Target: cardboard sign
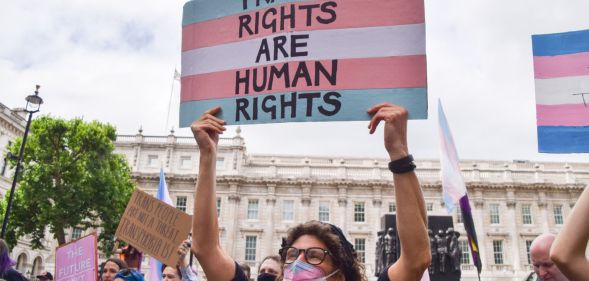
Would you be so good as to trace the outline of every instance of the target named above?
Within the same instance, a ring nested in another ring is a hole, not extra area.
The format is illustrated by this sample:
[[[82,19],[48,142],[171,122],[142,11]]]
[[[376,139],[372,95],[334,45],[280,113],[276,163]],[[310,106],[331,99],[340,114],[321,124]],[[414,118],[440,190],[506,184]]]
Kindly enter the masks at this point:
[[[179,257],[176,251],[180,245],[188,236],[191,230],[192,224],[191,216],[169,205],[136,188],[118,225],[116,233],[117,238],[130,244],[142,252],[150,255],[165,264],[169,265],[173,265],[177,264]]]
[[[407,108],[411,119],[427,119],[427,97],[424,0],[337,0],[329,1],[289,0],[194,0],[185,4],[183,18],[180,126],[187,127],[205,111],[216,106],[222,106],[221,117],[229,124],[277,123],[282,122],[370,120],[367,108],[382,102],[391,102]]]
[[[92,233],[92,234],[56,248],[55,261],[55,281],[80,281],[97,280],[97,240],[96,233]]]
[[[572,153],[589,152],[589,30],[539,35],[532,35],[534,60],[538,141],[538,152],[555,153]]]

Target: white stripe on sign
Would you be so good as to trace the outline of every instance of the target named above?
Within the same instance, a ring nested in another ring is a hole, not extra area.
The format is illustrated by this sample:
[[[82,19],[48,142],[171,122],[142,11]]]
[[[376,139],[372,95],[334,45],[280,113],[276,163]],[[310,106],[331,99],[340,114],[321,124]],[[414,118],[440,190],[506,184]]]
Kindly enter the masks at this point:
[[[535,79],[536,99],[537,104],[547,105],[570,104],[576,104],[583,103],[583,98],[580,94],[585,93],[585,99],[589,104],[589,76],[576,76],[572,77],[568,77],[545,79]]]
[[[266,61],[264,55],[258,64],[256,60],[263,38],[191,50],[182,53],[182,77],[234,69],[239,69],[289,61],[299,61],[337,59],[382,57],[416,55],[425,55],[425,24],[418,24],[363,28],[338,29],[334,30],[322,30],[306,32],[297,32],[277,34],[267,37],[271,57],[271,61]],[[309,39],[299,39],[299,43],[305,43],[306,46],[298,47],[298,52],[308,51],[308,55],[291,58],[284,58],[279,50],[279,56],[278,60],[273,60],[274,51],[273,46],[273,37],[286,35],[288,39],[284,45],[284,50],[290,54],[290,36],[307,34]]]

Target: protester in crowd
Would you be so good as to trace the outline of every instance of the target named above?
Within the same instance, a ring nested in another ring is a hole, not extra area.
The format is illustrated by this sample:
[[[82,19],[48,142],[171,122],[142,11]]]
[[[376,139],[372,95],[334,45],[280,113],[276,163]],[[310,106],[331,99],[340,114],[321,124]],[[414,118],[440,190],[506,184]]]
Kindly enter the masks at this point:
[[[558,235],[553,245],[550,253],[550,257],[557,265],[560,270],[571,280],[589,280],[589,261],[585,255],[585,250],[587,249],[589,238],[589,222],[587,218],[589,214],[589,189],[585,188],[568,218],[567,218],[561,231]]]
[[[385,103],[370,108],[367,113],[373,116],[368,127],[370,134],[374,133],[380,122],[384,121],[384,139],[386,149],[392,162],[389,167],[393,173],[394,184],[397,206],[397,222],[402,251],[399,260],[384,271],[379,280],[419,280],[431,261],[424,199],[414,169],[413,159],[408,153],[406,138],[408,112],[404,108]],[[209,279],[218,281],[239,280],[246,280],[243,272],[236,262],[222,250],[219,241],[218,225],[215,202],[216,170],[216,153],[219,136],[225,129],[225,122],[215,116],[222,109],[218,107],[206,112],[190,126],[200,150],[199,174],[196,188],[193,221],[193,242],[192,249]],[[289,230],[281,255],[283,266],[283,280],[334,280],[357,281],[367,280],[362,266],[355,257],[353,248],[340,229],[334,225],[317,222],[310,222],[296,226]]]
[[[26,281],[27,279],[21,274],[12,267],[16,264],[9,256],[10,251],[8,246],[4,240],[0,238],[0,277],[8,281]]]
[[[101,280],[104,281],[113,281],[115,277],[116,274],[120,271],[126,269],[128,269],[126,262],[117,258],[110,258],[108,259],[107,259],[102,268]]]
[[[281,275],[282,271],[282,267],[281,260],[280,256],[274,255],[270,255],[263,258],[260,264],[258,271],[257,281],[274,281],[277,277]]]
[[[238,264],[240,265],[239,266],[245,275],[246,276],[246,280],[251,281],[251,268],[246,262],[242,262]]]
[[[133,269],[127,268],[120,271],[114,276],[114,281],[144,281],[144,277],[143,276],[140,272],[135,269]]]
[[[189,263],[186,259],[186,255],[188,254],[190,247],[190,240],[186,240],[178,247],[178,253],[180,256],[177,266],[162,265],[162,281],[197,281],[198,279],[190,267]]]
[[[45,271],[40,274],[36,276],[39,281],[45,281],[50,280],[52,281],[53,279],[52,273]]]
[[[557,266],[550,258],[550,248],[554,241],[556,236],[550,233],[545,233],[535,238],[530,247],[530,255],[532,264],[535,272],[540,280],[544,281],[548,280],[553,281],[569,281],[561,272]]]

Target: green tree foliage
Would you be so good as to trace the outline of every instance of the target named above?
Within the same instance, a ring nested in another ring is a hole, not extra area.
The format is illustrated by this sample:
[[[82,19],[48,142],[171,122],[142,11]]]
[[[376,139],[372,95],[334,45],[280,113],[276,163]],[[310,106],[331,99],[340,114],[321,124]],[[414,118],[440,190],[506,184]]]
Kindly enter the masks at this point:
[[[99,240],[103,251],[107,253],[111,251],[117,226],[134,188],[130,176],[130,169],[123,155],[113,153],[116,131],[113,126],[95,121],[87,123],[80,119],[66,120],[45,116],[36,119],[32,122],[22,162],[22,173],[19,177],[20,186],[15,193],[8,226],[7,241],[12,244],[20,237],[27,234],[32,236],[32,248],[41,248],[46,228],[61,245],[66,243],[66,230],[72,227],[85,228],[100,228]],[[20,138],[7,148],[12,153],[17,154],[22,142]],[[16,165],[16,161],[12,160],[11,165]]]

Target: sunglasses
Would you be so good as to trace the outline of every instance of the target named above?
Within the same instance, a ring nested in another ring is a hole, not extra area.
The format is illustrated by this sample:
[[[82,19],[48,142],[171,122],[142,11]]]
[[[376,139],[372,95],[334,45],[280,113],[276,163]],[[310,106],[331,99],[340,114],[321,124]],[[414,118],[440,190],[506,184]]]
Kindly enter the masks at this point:
[[[331,255],[329,251],[318,247],[314,247],[305,249],[300,249],[293,247],[286,247],[280,250],[281,254],[284,264],[290,264],[297,260],[301,253],[303,251],[306,262],[313,265],[317,265],[322,263],[325,259],[327,255]]]

